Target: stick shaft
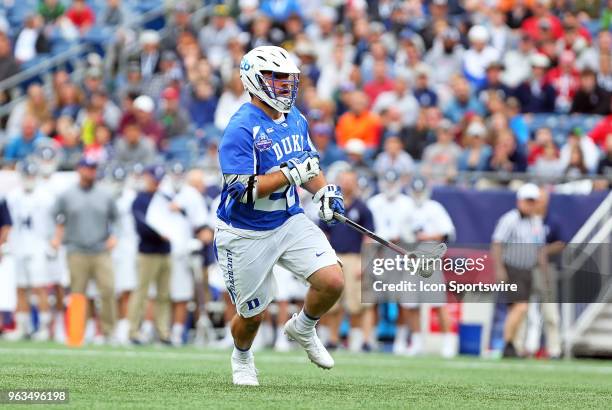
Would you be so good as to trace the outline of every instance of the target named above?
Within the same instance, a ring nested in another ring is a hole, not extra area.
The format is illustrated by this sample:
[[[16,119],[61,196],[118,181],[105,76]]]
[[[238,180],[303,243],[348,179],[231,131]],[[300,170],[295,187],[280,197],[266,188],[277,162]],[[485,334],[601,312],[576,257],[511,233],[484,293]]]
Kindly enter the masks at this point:
[[[405,255],[411,256],[413,254],[391,242],[384,239],[348,218],[334,211],[334,218],[341,222],[362,233],[374,240],[400,254]]]

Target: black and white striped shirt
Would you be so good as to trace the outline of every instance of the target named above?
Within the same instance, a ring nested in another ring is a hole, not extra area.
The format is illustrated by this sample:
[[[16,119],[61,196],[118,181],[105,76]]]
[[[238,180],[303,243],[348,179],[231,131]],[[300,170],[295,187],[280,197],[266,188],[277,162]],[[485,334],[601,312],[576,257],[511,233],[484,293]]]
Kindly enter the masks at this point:
[[[523,217],[517,209],[513,209],[504,214],[499,220],[494,231],[492,241],[503,244],[503,257],[504,263],[510,266],[521,269],[530,269],[537,265],[538,261],[538,254],[540,249],[545,243],[545,230],[542,219],[537,216],[527,217]]]

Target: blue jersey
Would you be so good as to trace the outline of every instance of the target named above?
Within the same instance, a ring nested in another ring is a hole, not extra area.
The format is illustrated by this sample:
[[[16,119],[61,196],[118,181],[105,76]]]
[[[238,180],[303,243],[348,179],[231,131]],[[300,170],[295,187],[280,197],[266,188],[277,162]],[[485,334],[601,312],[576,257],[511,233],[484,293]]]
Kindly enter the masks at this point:
[[[273,120],[261,109],[250,103],[245,103],[232,117],[224,133],[219,149],[219,160],[223,174],[250,175],[261,175],[278,171],[281,164],[305,151],[316,151],[309,138],[307,120],[294,106],[281,122]],[[232,199],[228,194],[226,184],[224,184],[220,204],[217,211],[218,218],[230,226],[242,229],[261,231],[271,230],[281,225],[291,216],[302,212],[295,186],[285,186],[268,196],[247,204]]]

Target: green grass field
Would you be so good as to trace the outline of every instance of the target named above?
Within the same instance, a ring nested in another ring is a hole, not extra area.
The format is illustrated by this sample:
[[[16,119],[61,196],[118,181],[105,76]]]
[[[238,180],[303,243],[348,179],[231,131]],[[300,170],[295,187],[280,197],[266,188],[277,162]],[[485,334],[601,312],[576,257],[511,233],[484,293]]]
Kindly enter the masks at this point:
[[[317,408],[455,408],[459,407],[516,408],[550,407],[565,408],[610,408],[612,404],[612,363],[587,361],[555,362],[509,360],[498,361],[461,358],[446,360],[435,358],[400,358],[385,354],[356,355],[342,352],[335,354],[336,366],[331,372],[318,369],[308,361],[302,351],[283,354],[267,351],[256,353],[256,360],[261,387],[234,387],[231,383],[229,352],[194,348],[175,349],[158,347],[130,348],[90,347],[73,350],[54,344],[16,343],[0,342],[0,389],[69,389],[70,395],[69,408]],[[11,407],[22,409],[27,406],[17,405]]]

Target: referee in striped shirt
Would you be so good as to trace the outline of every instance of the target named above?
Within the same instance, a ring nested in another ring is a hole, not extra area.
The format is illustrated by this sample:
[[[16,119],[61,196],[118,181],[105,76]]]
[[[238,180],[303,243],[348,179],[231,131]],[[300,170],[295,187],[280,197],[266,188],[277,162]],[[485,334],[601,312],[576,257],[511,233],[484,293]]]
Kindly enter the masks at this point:
[[[499,220],[493,234],[492,254],[495,264],[497,280],[517,285],[518,290],[508,295],[509,308],[504,327],[504,335],[505,345],[503,353],[504,357],[516,357],[517,353],[512,342],[528,310],[528,302],[531,292],[534,270],[539,264],[541,273],[546,271],[546,261],[544,249],[545,241],[545,231],[542,219],[538,214],[538,202],[541,196],[538,186],[528,183],[521,186],[517,193],[517,207],[504,214]]]

